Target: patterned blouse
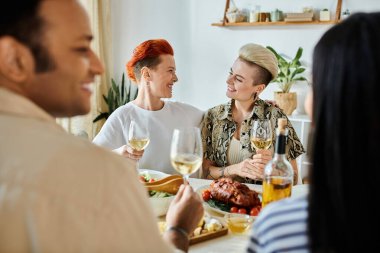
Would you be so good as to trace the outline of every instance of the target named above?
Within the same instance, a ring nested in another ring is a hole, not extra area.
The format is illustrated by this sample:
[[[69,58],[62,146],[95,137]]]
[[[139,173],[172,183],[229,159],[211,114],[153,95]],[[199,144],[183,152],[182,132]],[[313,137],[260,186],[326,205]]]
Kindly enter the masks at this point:
[[[203,146],[204,146],[204,158],[213,161],[217,167],[223,167],[228,166],[227,153],[230,143],[237,126],[232,117],[232,104],[235,100],[230,100],[229,102],[212,108],[207,111],[203,119],[201,126]],[[250,146],[250,131],[255,119],[270,119],[272,126],[277,127],[277,118],[286,118],[288,121],[288,135],[286,143],[286,155],[288,160],[294,160],[300,155],[305,152],[303,146],[290,122],[283,111],[258,98],[254,105],[251,115],[241,123],[240,139],[241,147],[241,152],[244,159],[250,158],[257,152]],[[273,133],[273,147],[275,147],[276,135]]]

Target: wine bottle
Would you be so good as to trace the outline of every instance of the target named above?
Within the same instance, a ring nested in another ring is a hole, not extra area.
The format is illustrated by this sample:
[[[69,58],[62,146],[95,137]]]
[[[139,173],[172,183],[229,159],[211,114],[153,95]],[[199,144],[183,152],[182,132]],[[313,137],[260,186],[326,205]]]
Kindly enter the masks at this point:
[[[264,171],[263,190],[263,196],[262,205],[263,207],[269,203],[275,201],[291,196],[291,192],[293,183],[293,169],[290,163],[287,161],[285,151],[287,132],[286,126],[287,124],[287,120],[281,117],[278,121],[278,127],[276,131],[277,136],[276,139],[275,154],[273,158],[266,166]]]

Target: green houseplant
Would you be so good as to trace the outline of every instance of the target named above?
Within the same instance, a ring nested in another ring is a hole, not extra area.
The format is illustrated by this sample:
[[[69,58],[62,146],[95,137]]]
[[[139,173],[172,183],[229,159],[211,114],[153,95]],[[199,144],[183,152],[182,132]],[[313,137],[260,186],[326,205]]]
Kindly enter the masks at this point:
[[[303,48],[299,47],[294,58],[292,59],[285,57],[281,55],[275,50],[271,47],[267,46],[268,49],[273,52],[276,57],[278,61],[278,65],[279,71],[278,75],[276,79],[272,80],[273,83],[277,83],[281,91],[279,92],[275,92],[275,98],[276,102],[279,106],[287,115],[291,115],[294,110],[297,106],[297,94],[294,92],[290,92],[291,87],[298,81],[308,81],[303,75],[305,70],[300,61],[303,52]]]
[[[135,99],[137,96],[138,89],[136,89],[132,88],[132,85],[130,81],[126,84],[125,83],[125,76],[123,72],[121,84],[120,85],[116,84],[115,80],[111,78],[111,87],[109,88],[107,96],[103,94],[103,98],[106,103],[108,107],[108,111],[104,112],[100,112],[100,114],[93,120],[93,124],[94,123],[102,119],[106,119],[119,107]]]

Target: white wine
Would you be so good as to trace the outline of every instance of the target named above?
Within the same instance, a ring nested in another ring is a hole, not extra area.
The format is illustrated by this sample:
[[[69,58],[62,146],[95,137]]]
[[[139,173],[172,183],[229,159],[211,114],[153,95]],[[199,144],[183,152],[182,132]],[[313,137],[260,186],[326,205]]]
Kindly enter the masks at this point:
[[[250,140],[251,141],[251,145],[256,149],[268,149],[270,146],[272,142],[273,141],[269,138],[270,139],[264,139],[252,137]]]
[[[135,150],[140,151],[145,149],[148,145],[150,141],[150,139],[148,138],[145,138],[141,139],[133,139],[129,140],[129,143],[127,144]]]
[[[197,170],[201,166],[202,162],[202,158],[199,156],[192,154],[179,154],[171,158],[171,162],[174,168],[183,175],[187,175],[191,174]]]
[[[275,201],[292,196],[291,195],[292,185],[292,181],[293,180],[280,177],[274,177],[270,178],[266,178],[263,182],[263,194],[262,205],[263,207],[268,204],[274,201]]]
[[[278,121],[278,125],[276,142],[275,153],[274,157],[266,166],[264,171],[263,190],[263,196],[262,207],[271,202],[286,198],[291,196],[291,191],[293,183],[293,169],[291,165],[286,158],[285,151],[287,132],[286,125],[288,120],[280,118]]]

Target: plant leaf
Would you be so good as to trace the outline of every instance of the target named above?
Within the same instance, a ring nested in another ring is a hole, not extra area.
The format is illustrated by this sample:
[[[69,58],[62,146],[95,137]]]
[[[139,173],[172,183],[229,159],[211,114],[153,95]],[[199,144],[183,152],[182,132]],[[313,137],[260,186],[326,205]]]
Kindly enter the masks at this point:
[[[125,77],[123,72],[122,76],[121,87],[121,100],[124,101],[125,95],[125,85],[124,81],[125,83]]]
[[[100,113],[92,122],[94,123],[104,118],[107,119],[109,117],[109,113],[107,112],[102,112],[104,113]]]
[[[112,89],[110,89],[108,95],[108,103],[109,111],[110,115],[114,110],[113,108],[114,106],[114,94]]]
[[[102,95],[103,98],[106,103],[108,108],[108,112],[104,112],[100,114],[95,118],[93,122],[97,121],[101,119],[106,118],[107,119],[109,115],[110,115],[119,107],[133,100],[137,97],[138,89],[132,89],[132,85],[130,80],[129,79],[125,80],[125,75],[123,72],[120,85],[117,84],[113,78],[111,78],[111,84],[107,95]],[[131,91],[134,90],[134,92]]]
[[[108,101],[107,97],[103,94],[102,96],[107,105],[108,105]]]
[[[267,47],[270,51],[274,53],[278,61],[278,65],[279,71],[278,75],[276,79],[272,80],[272,82],[276,82],[281,90],[286,93],[289,92],[292,86],[296,81],[303,80],[308,80],[302,76],[297,75],[304,73],[305,69],[300,61],[303,52],[303,48],[299,47],[294,58],[288,61],[277,52],[276,50],[269,46]]]
[[[299,61],[299,60],[301,57],[303,52],[303,48],[301,47],[299,47],[295,57],[293,61]]]

